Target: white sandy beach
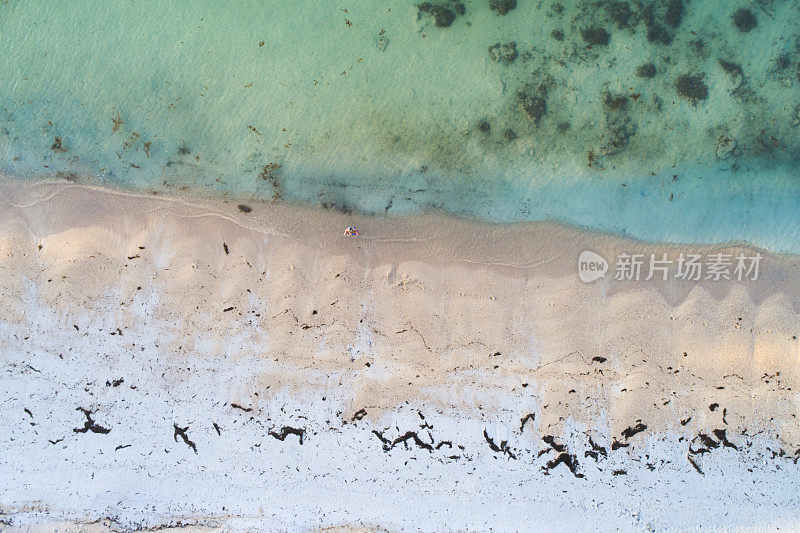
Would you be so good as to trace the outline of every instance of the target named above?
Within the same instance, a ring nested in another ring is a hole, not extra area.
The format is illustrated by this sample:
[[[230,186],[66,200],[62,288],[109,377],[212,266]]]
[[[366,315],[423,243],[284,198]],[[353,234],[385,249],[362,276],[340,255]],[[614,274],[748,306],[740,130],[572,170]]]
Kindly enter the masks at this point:
[[[61,182],[32,184],[3,178],[0,191],[0,520],[9,529],[67,523],[130,529],[198,524],[212,528],[297,530],[333,527],[439,530],[723,527],[733,529],[800,527],[799,481],[800,281],[798,258],[765,252],[756,281],[579,281],[576,258],[585,249],[610,257],[618,253],[757,252],[746,248],[706,248],[650,245],[552,224],[491,226],[440,217],[370,218],[283,205],[253,204],[249,213],[230,203],[133,195]],[[341,230],[352,224],[360,228],[360,237],[344,237]]]

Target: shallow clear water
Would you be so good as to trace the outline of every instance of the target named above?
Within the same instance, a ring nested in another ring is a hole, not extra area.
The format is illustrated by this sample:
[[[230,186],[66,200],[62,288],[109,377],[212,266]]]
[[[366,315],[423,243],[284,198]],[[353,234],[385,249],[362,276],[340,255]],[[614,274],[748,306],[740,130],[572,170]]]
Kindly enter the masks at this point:
[[[433,8],[402,1],[364,0],[345,2],[113,2],[88,0],[78,3],[0,2],[0,171],[29,179],[55,175],[139,190],[294,201],[388,215],[433,209],[500,222],[552,219],[649,240],[679,242],[745,241],[779,251],[800,252],[800,8],[796,0],[619,2],[520,0],[505,14],[488,0],[462,2],[432,2]]]

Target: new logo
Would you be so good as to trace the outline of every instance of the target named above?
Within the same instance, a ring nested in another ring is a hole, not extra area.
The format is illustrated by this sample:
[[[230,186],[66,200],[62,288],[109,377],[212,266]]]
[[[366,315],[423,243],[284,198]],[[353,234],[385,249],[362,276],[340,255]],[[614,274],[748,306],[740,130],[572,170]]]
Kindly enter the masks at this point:
[[[582,252],[578,259],[578,272],[580,280],[586,283],[592,282],[604,277],[608,269],[608,263],[603,257],[596,253],[588,250]]]

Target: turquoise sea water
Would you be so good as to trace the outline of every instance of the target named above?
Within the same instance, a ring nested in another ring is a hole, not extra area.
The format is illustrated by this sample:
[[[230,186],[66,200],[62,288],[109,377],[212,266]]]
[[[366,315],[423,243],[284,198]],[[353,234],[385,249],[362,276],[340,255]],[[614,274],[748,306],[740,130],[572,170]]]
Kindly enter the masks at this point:
[[[741,240],[778,251],[800,253],[800,2],[795,0],[717,1],[707,0],[621,1],[491,0],[416,2],[379,0],[198,2],[128,1],[37,2],[0,0],[0,172],[26,178],[60,177],[146,191],[299,202],[391,216],[433,209],[498,222],[553,219],[652,241],[711,243]]]

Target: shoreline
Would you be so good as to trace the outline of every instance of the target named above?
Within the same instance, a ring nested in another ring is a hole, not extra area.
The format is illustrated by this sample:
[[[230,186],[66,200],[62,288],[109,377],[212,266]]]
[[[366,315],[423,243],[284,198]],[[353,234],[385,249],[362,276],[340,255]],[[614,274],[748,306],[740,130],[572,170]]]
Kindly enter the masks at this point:
[[[435,27],[429,13],[404,2],[365,2],[344,12],[323,6],[311,13],[300,6],[241,6],[234,10],[211,5],[159,13],[134,3],[120,14],[99,2],[91,20],[107,31],[96,34],[111,62],[125,57],[130,67],[110,70],[95,60],[95,43],[74,41],[77,60],[68,66],[29,44],[55,48],[70,40],[85,11],[31,3],[13,7],[1,22],[9,38],[0,45],[6,77],[17,80],[0,100],[0,168],[13,175],[37,176],[52,173],[168,192],[185,188],[360,208],[361,212],[403,213],[431,206],[496,220],[555,219],[655,240],[692,241],[748,240],[775,250],[800,252],[794,234],[800,233],[797,129],[800,124],[796,51],[791,49],[800,15],[796,2],[781,0],[763,8],[758,27],[745,34],[732,24],[732,4],[687,4],[664,42],[652,41],[650,8],[631,6],[628,28],[611,23],[608,9],[587,1],[565,4],[557,13],[547,4],[522,5],[502,17],[484,5],[471,6],[448,28]],[[127,19],[171,26],[171,31],[127,39]],[[582,30],[604,27],[608,42],[588,49]],[[514,62],[498,61],[493,44],[518,47]],[[310,40],[287,28],[327,28]],[[679,81],[694,82],[700,95],[678,90]],[[77,75],[85,81],[81,91],[70,90]],[[286,25],[260,36],[278,21]],[[184,33],[200,40],[188,46]]]
[[[497,226],[430,215],[402,218],[375,218],[276,204],[252,204],[248,213],[231,204],[135,195],[80,185],[7,181],[0,186],[0,351],[6,383],[0,438],[7,451],[0,474],[9,484],[0,493],[0,513],[13,526],[59,519],[109,518],[128,528],[160,526],[212,516],[222,526],[247,517],[266,527],[370,526],[480,528],[492,514],[486,490],[502,485],[509,495],[499,506],[551,528],[563,527],[565,511],[576,528],[602,520],[620,527],[718,525],[736,528],[798,523],[799,500],[789,489],[798,477],[800,433],[797,426],[800,347],[800,257],[764,252],[758,281],[580,282],[576,257],[587,248],[609,258],[618,253],[754,252],[751,248],[645,244],[550,223]],[[331,507],[311,498],[315,482],[330,488]],[[143,483],[156,483],[168,497],[155,500],[138,492]],[[420,505],[428,512],[400,519],[395,506]],[[755,482],[770,484],[770,493],[748,493]],[[288,501],[281,487],[307,487]],[[726,499],[713,513],[706,508],[724,490]],[[341,235],[350,224],[362,230],[357,239]],[[682,517],[663,510],[673,504],[687,509]],[[628,502],[621,506],[614,491],[623,491]],[[352,496],[332,496],[343,485]],[[202,482],[205,494],[187,491]],[[489,485],[475,485],[472,471]],[[475,506],[469,513],[454,498]],[[562,487],[577,499],[564,501]]]
[[[137,202],[156,205],[161,209],[176,208],[175,215],[189,220],[200,217],[217,218],[237,226],[244,232],[297,240],[331,253],[346,253],[364,267],[370,266],[369,261],[419,260],[494,268],[519,275],[534,273],[554,278],[577,276],[577,259],[581,251],[592,250],[612,259],[617,253],[637,254],[666,253],[670,261],[676,261],[679,254],[741,253],[762,255],[763,259],[760,283],[742,283],[757,303],[777,290],[787,291],[796,307],[800,306],[800,254],[780,252],[741,241],[731,241],[702,244],[649,241],[558,221],[493,222],[436,211],[406,215],[380,216],[291,203],[139,192],[90,184],[77,184],[59,179],[30,181],[4,177],[0,189],[24,196],[38,196],[38,189],[45,189],[48,197],[68,191],[78,195],[81,190],[105,199],[117,209],[124,209]],[[605,295],[647,286],[653,288],[674,305],[675,294],[687,295],[697,286],[721,298],[736,284],[734,280],[688,282],[674,279],[635,282],[612,279],[613,272],[608,272],[600,284]],[[361,229],[358,238],[346,238],[341,234],[350,224]],[[93,213],[84,213],[80,224],[91,225]],[[425,254],[416,250],[422,243],[429,247]],[[779,289],[769,288],[770,283],[783,286]]]

